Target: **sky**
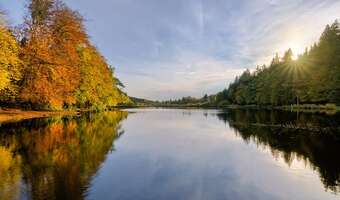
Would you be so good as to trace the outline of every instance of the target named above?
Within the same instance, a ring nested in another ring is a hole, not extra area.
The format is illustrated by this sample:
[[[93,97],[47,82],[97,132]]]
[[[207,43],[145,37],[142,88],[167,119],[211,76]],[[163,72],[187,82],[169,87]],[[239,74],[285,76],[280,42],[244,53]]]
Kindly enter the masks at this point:
[[[86,20],[85,25],[93,43],[106,58],[110,64],[116,68],[116,75],[126,86],[125,91],[131,96],[157,100],[173,99],[188,96],[200,97],[206,94],[214,94],[224,88],[246,69],[255,69],[257,65],[268,64],[276,52],[281,54],[290,47],[296,55],[318,40],[325,26],[340,18],[340,0],[94,0],[63,0],[67,5],[81,13]],[[0,0],[0,8],[6,12],[9,23],[13,25],[21,23],[24,15],[27,11],[25,7],[25,0]]]

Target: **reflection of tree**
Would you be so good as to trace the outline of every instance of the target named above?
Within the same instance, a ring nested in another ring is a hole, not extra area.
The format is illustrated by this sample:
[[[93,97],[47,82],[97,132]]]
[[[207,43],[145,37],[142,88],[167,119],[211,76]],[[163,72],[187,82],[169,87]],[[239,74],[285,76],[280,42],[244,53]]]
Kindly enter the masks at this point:
[[[340,151],[340,139],[339,130],[334,124],[340,124],[340,119],[338,115],[333,116],[309,114],[301,114],[297,117],[295,113],[274,111],[236,110],[231,110],[224,113],[218,114],[219,119],[229,123],[231,127],[237,130],[237,134],[247,142],[253,142],[260,146],[266,147],[270,148],[274,157],[282,157],[288,165],[295,159],[303,160],[315,170],[319,172],[320,177],[326,188],[336,193],[340,192],[340,160],[337,158]]]
[[[20,173],[28,187],[32,199],[84,199],[92,177],[97,171],[109,151],[113,149],[113,141],[121,135],[119,122],[127,117],[127,112],[117,111],[97,114],[88,114],[78,118],[62,118],[44,119],[20,122],[19,123],[3,125],[0,132],[0,155],[3,148],[11,156],[7,156],[10,161],[0,159],[0,166],[7,162],[14,162],[20,177]],[[3,189],[1,180],[0,182],[0,194]],[[6,169],[0,169],[9,172],[13,167]],[[10,182],[5,180],[4,186]],[[20,178],[17,178],[18,183]],[[17,160],[16,162],[10,160]]]
[[[18,199],[20,179],[21,177],[20,165],[21,159],[20,161],[20,156],[12,155],[11,151],[11,147],[7,148],[3,147],[0,147],[0,196],[2,200],[5,200]]]

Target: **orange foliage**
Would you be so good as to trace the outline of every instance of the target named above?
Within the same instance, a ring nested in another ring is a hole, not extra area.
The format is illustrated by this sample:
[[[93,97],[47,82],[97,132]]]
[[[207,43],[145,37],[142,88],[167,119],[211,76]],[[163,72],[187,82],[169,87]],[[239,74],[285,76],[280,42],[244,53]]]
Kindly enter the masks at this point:
[[[76,50],[81,46],[87,43],[87,36],[84,30],[81,17],[75,12],[62,5],[58,5],[53,8],[48,22],[42,25],[38,25],[31,22],[29,25],[28,41],[23,48],[23,57],[24,61],[27,65],[21,95],[22,100],[36,104],[46,104],[55,109],[61,109],[64,104],[74,104],[76,100],[74,94],[79,85],[80,78],[79,61],[79,57]]]

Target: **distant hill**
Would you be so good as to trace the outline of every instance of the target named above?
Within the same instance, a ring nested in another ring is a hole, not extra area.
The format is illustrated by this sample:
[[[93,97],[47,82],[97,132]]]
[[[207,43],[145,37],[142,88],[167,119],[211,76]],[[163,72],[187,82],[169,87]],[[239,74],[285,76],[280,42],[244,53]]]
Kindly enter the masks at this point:
[[[136,107],[137,106],[152,106],[156,104],[157,104],[157,102],[150,100],[145,99],[136,97],[129,97]]]

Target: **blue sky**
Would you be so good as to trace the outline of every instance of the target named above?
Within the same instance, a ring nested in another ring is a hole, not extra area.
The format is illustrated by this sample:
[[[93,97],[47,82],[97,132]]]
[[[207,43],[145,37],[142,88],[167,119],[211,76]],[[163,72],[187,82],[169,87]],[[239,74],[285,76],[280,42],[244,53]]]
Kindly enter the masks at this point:
[[[295,53],[303,52],[304,48],[316,42],[325,26],[340,17],[340,0],[334,0],[95,0],[64,0],[70,7],[79,11],[86,19],[86,26],[92,41],[99,49],[107,59],[109,63],[116,67],[116,75],[125,83],[128,95],[152,99],[163,99],[176,98],[189,95],[194,96],[202,96],[206,93],[212,94],[221,90],[246,68],[253,69],[258,65],[268,63],[276,52],[280,53],[291,47]],[[20,23],[25,12],[25,0],[0,0],[0,7],[8,13],[8,20],[13,25]]]

